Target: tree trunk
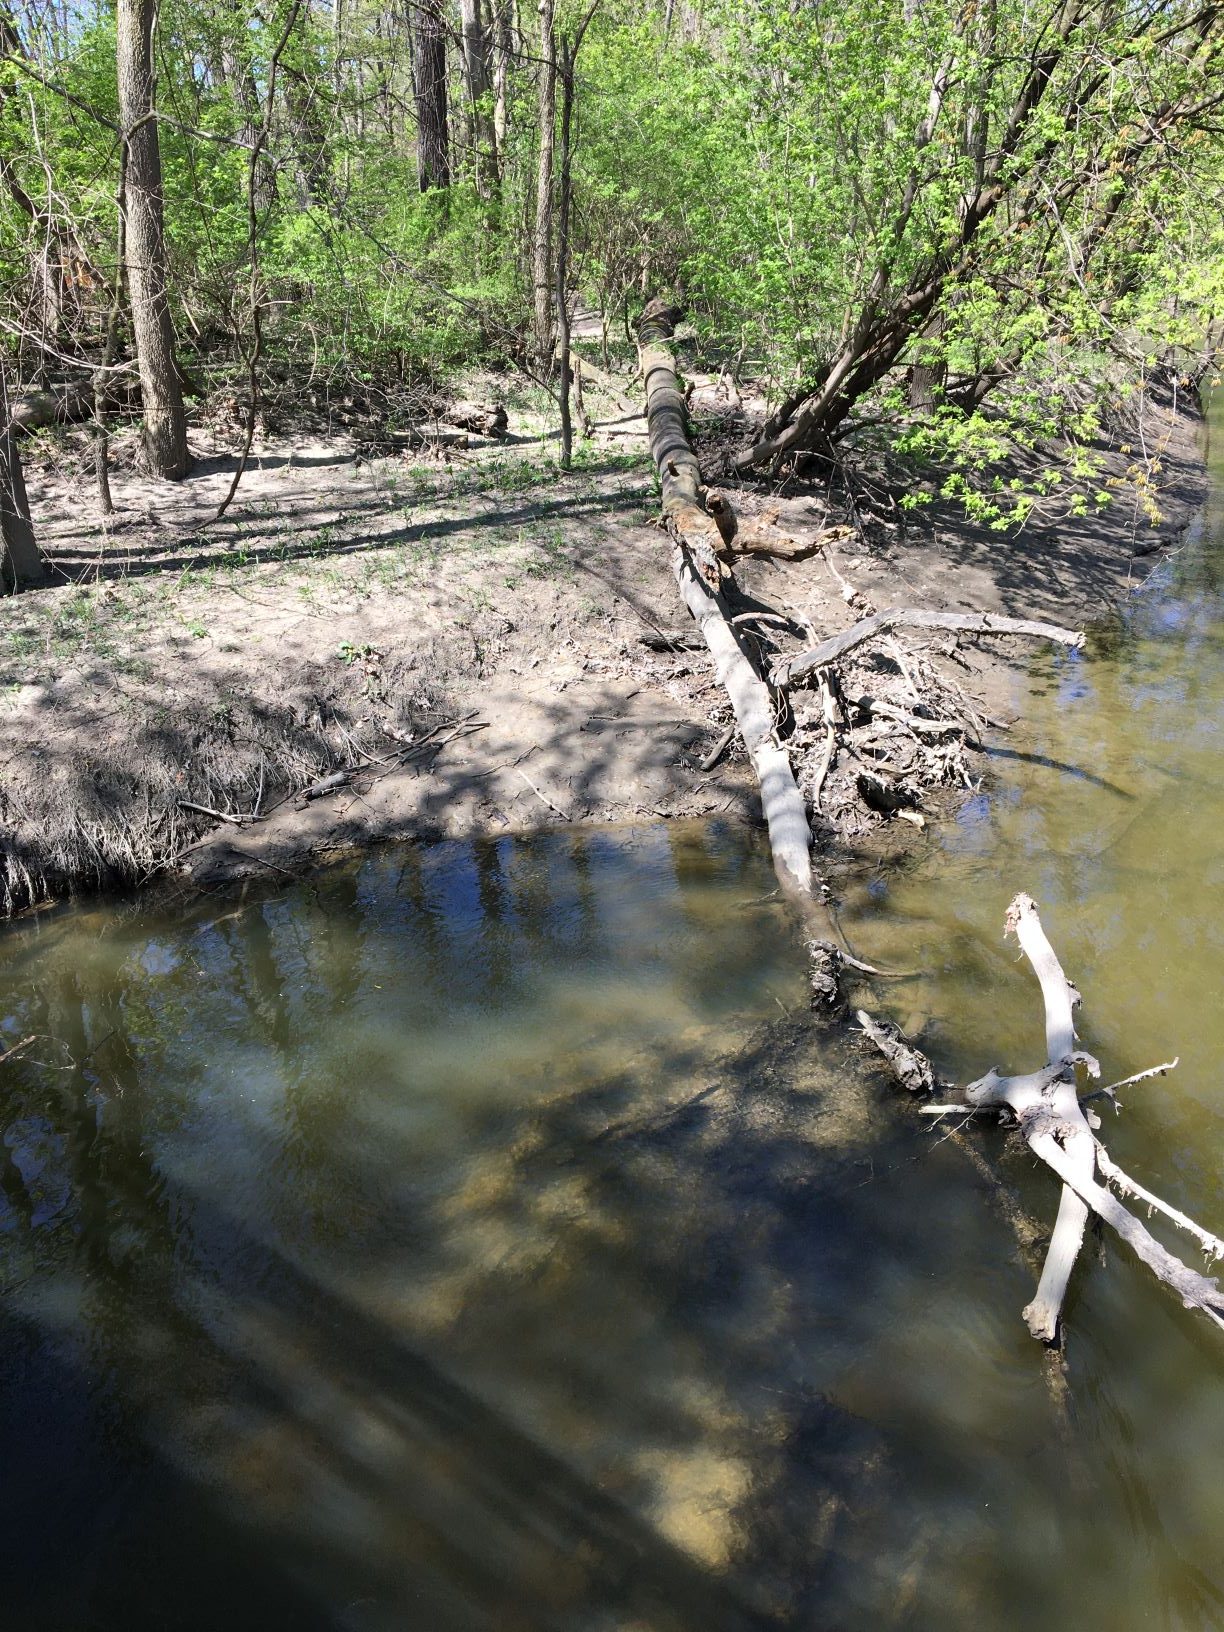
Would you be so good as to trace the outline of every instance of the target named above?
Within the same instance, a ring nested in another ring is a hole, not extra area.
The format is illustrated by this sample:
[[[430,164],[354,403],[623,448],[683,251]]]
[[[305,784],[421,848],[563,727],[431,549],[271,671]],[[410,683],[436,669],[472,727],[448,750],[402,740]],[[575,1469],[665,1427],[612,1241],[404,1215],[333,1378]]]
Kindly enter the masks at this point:
[[[0,593],[12,593],[44,583],[48,575],[46,563],[38,548],[31,523],[21,463],[14,429],[11,423],[4,370],[0,366],[0,547]]]
[[[423,0],[416,10],[413,59],[413,78],[418,127],[418,178],[421,192],[447,188],[451,182],[448,134],[446,35],[440,0]]]
[[[282,82],[284,106],[292,139],[292,155],[299,208],[304,212],[313,208],[328,209],[331,203],[327,133],[320,120],[317,88],[296,65],[282,63],[280,77]]]
[[[562,91],[561,144],[560,152],[556,266],[557,353],[559,362],[558,399],[560,411],[561,468],[569,471],[572,461],[573,430],[570,399],[572,382],[571,327],[568,301],[569,235],[572,194],[572,122],[577,44],[566,35],[560,42],[557,58]]]
[[[917,354],[911,369],[909,387],[909,407],[916,413],[931,414],[944,399],[947,377],[947,365],[940,346],[943,329],[942,315],[937,312],[926,327],[917,348]]]
[[[750,661],[724,604],[717,555],[723,542],[718,524],[704,507],[700,467],[688,437],[686,404],[679,386],[671,342],[678,313],[659,298],[649,302],[639,320],[640,368],[645,383],[650,450],[662,484],[663,514],[676,545],[673,565],[681,592],[715,661],[717,676],[728,695],[759,782],[776,874],[785,893],[812,906],[811,832],[787,752],[776,735],[777,707],[772,691]]]
[[[494,60],[493,76],[494,96],[493,125],[498,163],[498,176],[500,180],[508,131],[508,92],[509,70],[513,49],[513,0],[493,0]]]
[[[152,473],[165,478],[180,479],[189,468],[185,415],[168,298],[160,148],[154,105],[153,34],[157,14],[155,0],[117,0],[117,65],[120,112],[127,152],[127,266],[134,337],[143,396],[145,454]]]
[[[460,0],[463,82],[465,101],[465,119],[470,165],[475,175],[478,191],[485,197],[490,192],[498,172],[498,148],[491,108],[492,80],[490,68],[490,49],[482,0]]]
[[[224,48],[221,57],[221,70],[242,116],[241,140],[248,147],[254,146],[261,121],[260,99],[252,68],[231,48]],[[275,165],[265,153],[260,155],[258,174],[258,207],[262,212],[273,208],[277,198],[277,181]]]
[[[540,0],[540,63],[538,89],[538,152],[536,210],[533,250],[533,269],[536,349],[540,360],[549,366],[552,358],[552,313],[553,301],[552,254],[553,184],[556,103],[556,61],[553,28],[553,0]]]

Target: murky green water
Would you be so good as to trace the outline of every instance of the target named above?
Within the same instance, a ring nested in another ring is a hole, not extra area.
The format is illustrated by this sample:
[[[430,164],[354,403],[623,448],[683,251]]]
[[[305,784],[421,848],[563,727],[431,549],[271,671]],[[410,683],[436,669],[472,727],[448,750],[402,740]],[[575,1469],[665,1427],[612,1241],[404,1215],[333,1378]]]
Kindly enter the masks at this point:
[[[1224,1345],[1109,1245],[1079,1266],[1064,1393],[1019,1319],[1033,1284],[989,1181],[954,1142],[922,1126],[849,1044],[814,1033],[765,857],[731,834],[672,828],[380,853],[303,885],[157,910],[96,907],[14,929],[0,944],[0,1037],[37,1041],[0,1069],[0,1456],[1,1624],[68,1632],[370,1629],[421,1632],[723,1632],[743,1628],[1215,1628],[1224,1625]],[[971,805],[920,867],[864,885],[845,918],[861,950],[926,972],[883,998],[960,1074],[1039,1063],[1040,1009],[1032,981],[999,934],[1007,900],[1028,888],[1085,998],[1083,1037],[1115,1077],[1180,1053],[1176,1074],[1132,1089],[1106,1131],[1116,1158],[1205,1222],[1224,1227],[1220,1098],[1224,772],[1224,495],[1220,516],[1110,635],[1108,654],[1042,661],[1024,758],[999,756],[1000,791]],[[1032,1213],[1052,1221],[1056,1188],[994,1128],[971,1137]]]

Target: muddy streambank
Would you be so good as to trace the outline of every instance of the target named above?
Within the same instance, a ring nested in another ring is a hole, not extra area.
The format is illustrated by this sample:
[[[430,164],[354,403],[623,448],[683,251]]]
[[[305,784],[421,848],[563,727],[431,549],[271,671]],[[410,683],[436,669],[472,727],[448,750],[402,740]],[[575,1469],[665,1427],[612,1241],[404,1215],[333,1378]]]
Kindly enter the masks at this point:
[[[598,436],[567,477],[527,438],[413,464],[396,457],[369,458],[346,436],[264,445],[223,524],[208,522],[233,473],[233,451],[198,434],[194,474],[174,489],[116,472],[117,521],[100,536],[86,477],[48,459],[30,472],[31,501],[65,586],[0,602],[1,907],[8,914],[82,890],[143,883],[171,871],[202,885],[304,867],[313,856],[390,839],[504,833],[565,824],[714,816],[759,822],[757,786],[737,746],[708,763],[732,716],[677,593],[641,423]],[[1099,451],[1120,496],[1092,517],[1074,517],[1054,493],[1016,534],[989,531],[937,507],[912,517],[829,483],[734,492],[735,507],[788,539],[788,554],[737,560],[735,574],[743,596],[823,638],[874,610],[898,606],[999,613],[1077,626],[1102,623],[1184,533],[1207,489],[1197,404],[1152,390],[1142,404],[1147,469],[1156,468],[1159,520],[1145,512],[1133,483],[1133,451],[1120,435]],[[896,636],[1002,723],[1032,645],[942,634]],[[835,793],[817,838],[831,851],[914,843],[916,828]],[[861,684],[878,687],[881,657],[866,652]],[[957,795],[934,789],[928,815]]]

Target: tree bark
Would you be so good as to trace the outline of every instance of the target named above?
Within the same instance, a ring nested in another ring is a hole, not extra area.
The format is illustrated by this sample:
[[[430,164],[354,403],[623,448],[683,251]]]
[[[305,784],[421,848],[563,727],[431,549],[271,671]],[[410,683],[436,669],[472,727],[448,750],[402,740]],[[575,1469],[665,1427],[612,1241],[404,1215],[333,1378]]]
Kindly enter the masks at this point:
[[[556,61],[553,25],[553,0],[540,0],[540,58],[537,113],[538,142],[536,206],[533,246],[533,275],[536,349],[540,360],[550,366],[553,353],[553,286],[552,267],[553,181],[556,107]]]
[[[947,381],[947,364],[940,349],[943,327],[942,314],[936,313],[927,326],[919,342],[916,358],[911,368],[909,387],[909,407],[917,413],[930,415],[943,400]]]
[[[465,100],[465,114],[470,160],[480,194],[487,197],[498,176],[498,147],[491,106],[492,82],[490,63],[490,44],[482,0],[460,0],[463,84]]]
[[[181,479],[191,464],[186,436],[186,423],[167,288],[168,280],[163,214],[162,170],[154,101],[153,36],[157,12],[155,0],[117,0],[117,68],[120,112],[126,148],[127,266],[134,337],[143,396],[145,454],[151,471],[162,478]]]
[[[776,874],[786,894],[812,907],[811,834],[803,801],[785,748],[777,741],[775,698],[744,652],[723,602],[716,556],[722,541],[718,525],[703,507],[700,466],[689,442],[685,402],[677,380],[670,342],[677,314],[661,300],[650,301],[639,321],[641,371],[645,381],[650,448],[662,482],[664,517],[676,543],[673,565],[683,597],[714,659],[717,677],[730,698],[746,749],[758,778]]]
[[[568,295],[570,226],[572,195],[572,124],[577,43],[568,35],[561,39],[557,55],[562,97],[556,263],[556,301],[558,374],[558,399],[560,414],[561,469],[569,471],[572,461],[573,429],[571,407],[572,370],[570,313]]]
[[[48,575],[47,564],[38,548],[31,522],[21,462],[14,428],[10,419],[5,372],[0,366],[0,542],[3,558],[0,564],[0,593],[14,593],[46,582]]]
[[[413,44],[413,81],[418,127],[418,180],[421,192],[449,187],[451,180],[448,132],[446,33],[439,0],[422,0],[415,12],[415,28]]]
[[[493,125],[498,161],[498,175],[500,179],[509,125],[509,71],[513,48],[513,0],[492,0],[494,40],[494,61],[493,76],[494,98]]]

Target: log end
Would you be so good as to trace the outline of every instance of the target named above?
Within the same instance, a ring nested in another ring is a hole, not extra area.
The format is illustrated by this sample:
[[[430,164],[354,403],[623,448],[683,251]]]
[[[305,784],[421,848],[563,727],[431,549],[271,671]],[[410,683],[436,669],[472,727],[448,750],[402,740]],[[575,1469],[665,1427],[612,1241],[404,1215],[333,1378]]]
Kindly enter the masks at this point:
[[[1059,1310],[1051,1307],[1044,1299],[1034,1299],[1023,1311],[1023,1316],[1031,1336],[1051,1347],[1058,1346],[1060,1334]]]

